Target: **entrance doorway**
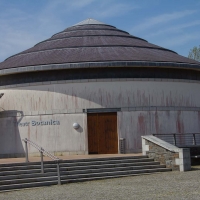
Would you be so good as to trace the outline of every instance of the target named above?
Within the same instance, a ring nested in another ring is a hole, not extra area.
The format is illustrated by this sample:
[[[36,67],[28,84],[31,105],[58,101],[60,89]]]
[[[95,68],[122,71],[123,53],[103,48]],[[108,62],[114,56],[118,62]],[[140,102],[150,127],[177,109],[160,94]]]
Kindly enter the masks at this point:
[[[118,153],[118,144],[117,123],[117,113],[93,113],[87,115],[88,133],[88,144],[89,154],[114,154]]]

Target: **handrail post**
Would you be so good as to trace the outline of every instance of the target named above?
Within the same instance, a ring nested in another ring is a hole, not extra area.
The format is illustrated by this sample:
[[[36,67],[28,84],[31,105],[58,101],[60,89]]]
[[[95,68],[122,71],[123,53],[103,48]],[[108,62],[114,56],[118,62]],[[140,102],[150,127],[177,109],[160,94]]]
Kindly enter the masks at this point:
[[[28,163],[29,162],[28,157],[28,148],[26,139],[24,140],[25,144],[25,150],[26,162]]]
[[[176,134],[173,134],[174,140],[174,144],[176,147]]]
[[[43,156],[43,152],[41,148],[40,152],[41,160],[41,173],[44,173],[44,169]]]
[[[196,145],[196,140],[195,133],[193,133],[193,144]]]
[[[59,161],[57,159],[57,169],[58,181],[58,185],[61,185],[61,181],[60,172]]]

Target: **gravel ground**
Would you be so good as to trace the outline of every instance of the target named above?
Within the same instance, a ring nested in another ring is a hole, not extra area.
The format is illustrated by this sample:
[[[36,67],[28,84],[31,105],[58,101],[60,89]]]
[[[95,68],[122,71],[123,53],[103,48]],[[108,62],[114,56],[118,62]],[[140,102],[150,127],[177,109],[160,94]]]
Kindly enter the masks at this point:
[[[109,179],[94,181],[78,183],[73,183],[59,186],[55,186],[39,188],[35,188],[15,191],[9,192],[0,193],[0,200],[67,200],[110,200],[130,200],[134,199],[139,200],[139,199],[150,200],[162,199],[185,200],[200,200],[200,166],[197,167],[193,168],[193,170],[188,172],[171,172],[159,173],[148,175],[133,176],[129,177]]]

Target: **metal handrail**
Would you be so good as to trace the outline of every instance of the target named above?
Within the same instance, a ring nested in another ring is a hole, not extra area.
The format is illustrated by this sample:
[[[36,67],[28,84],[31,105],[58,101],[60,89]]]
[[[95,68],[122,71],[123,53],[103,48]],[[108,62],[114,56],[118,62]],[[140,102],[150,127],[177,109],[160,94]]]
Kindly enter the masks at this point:
[[[37,144],[30,140],[26,138],[21,140],[25,142],[26,161],[27,163],[29,162],[28,155],[28,147],[27,145],[28,143],[38,150],[40,152],[41,160],[41,173],[44,173],[44,168],[43,155],[47,156],[53,160],[56,161],[57,166],[58,182],[59,186],[61,183],[60,172],[59,161],[62,159],[60,159],[49,152],[47,151],[43,148]]]
[[[32,145],[34,147],[40,151],[42,151],[44,155],[48,156],[49,157],[53,160],[60,160],[60,159],[49,152],[44,149],[40,146],[32,141],[26,138],[24,139],[23,140],[23,141],[28,143]]]
[[[164,140],[170,139],[168,138],[171,137],[172,137],[173,141],[173,144],[176,146],[188,146],[190,145],[195,146],[200,145],[200,133],[165,133],[161,134],[151,134],[154,136],[158,137],[165,136],[161,138]],[[196,137],[199,136],[198,138]],[[168,135],[169,137],[167,137]]]

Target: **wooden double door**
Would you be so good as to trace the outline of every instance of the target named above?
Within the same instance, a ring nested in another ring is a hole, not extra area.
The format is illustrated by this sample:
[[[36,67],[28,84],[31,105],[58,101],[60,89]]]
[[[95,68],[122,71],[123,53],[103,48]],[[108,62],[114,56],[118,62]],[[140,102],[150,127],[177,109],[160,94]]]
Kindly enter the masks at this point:
[[[118,153],[118,143],[117,124],[117,113],[93,113],[87,115],[88,133],[88,142],[89,154],[113,154]]]

